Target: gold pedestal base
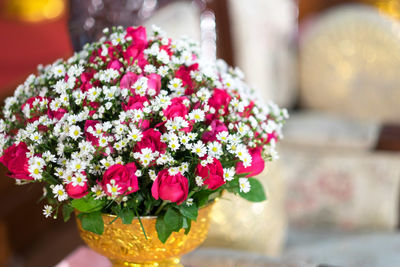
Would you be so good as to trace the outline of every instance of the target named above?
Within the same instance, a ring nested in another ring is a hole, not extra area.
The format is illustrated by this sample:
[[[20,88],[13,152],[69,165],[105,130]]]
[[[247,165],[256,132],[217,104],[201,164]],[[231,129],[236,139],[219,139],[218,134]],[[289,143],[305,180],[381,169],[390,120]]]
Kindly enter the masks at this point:
[[[159,262],[154,262],[134,263],[117,261],[112,261],[113,267],[183,267],[183,266],[180,262],[180,258],[175,257]]]

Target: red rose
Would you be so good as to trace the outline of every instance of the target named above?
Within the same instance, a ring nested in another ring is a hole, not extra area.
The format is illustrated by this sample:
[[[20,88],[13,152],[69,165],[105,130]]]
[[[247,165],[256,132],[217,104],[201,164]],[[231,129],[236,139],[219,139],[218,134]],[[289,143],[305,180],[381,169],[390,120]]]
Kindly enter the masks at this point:
[[[228,94],[226,90],[222,89],[215,88],[214,91],[213,95],[211,97],[208,102],[209,106],[214,108],[216,112],[214,113],[216,114],[209,114],[206,116],[207,120],[212,120],[210,119],[216,118],[222,115],[225,115],[228,111],[228,106],[231,100],[231,96]],[[217,111],[223,107],[223,113],[221,114]]]
[[[121,79],[120,83],[120,87],[123,88],[131,89],[131,88],[136,81],[141,77],[142,77],[142,75],[138,75],[132,72],[127,72]]]
[[[141,109],[144,107],[144,103],[148,101],[147,97],[136,95],[134,96],[130,96],[127,104],[123,103],[122,102],[122,107],[124,111],[137,109]]]
[[[101,182],[100,183],[105,193],[110,196],[118,194],[121,195],[127,195],[131,193],[135,192],[139,190],[138,181],[136,174],[135,174],[137,169],[135,163],[129,163],[125,165],[116,164],[109,167],[104,174]],[[114,187],[118,188],[114,193],[112,189]]]
[[[84,182],[86,183],[82,186],[78,184],[74,186],[73,183],[70,183],[66,185],[66,191],[69,196],[70,197],[74,199],[78,199],[83,197],[87,195],[88,193],[88,186],[86,182]]]
[[[183,101],[188,99],[185,97],[176,97],[171,100],[171,104],[165,109],[163,111],[164,115],[168,118],[166,119],[172,119],[176,117],[181,117],[185,118],[185,117],[188,113],[187,107],[183,104]]]
[[[147,46],[147,37],[146,28],[142,26],[138,26],[140,27],[128,27],[126,30],[126,37],[131,37],[132,39],[132,45],[133,45],[142,50],[146,48]]]
[[[9,171],[8,176],[13,178],[20,179],[29,180],[33,180],[33,177],[30,176],[28,169],[29,166],[28,161],[26,154],[28,152],[27,145],[23,142],[17,144],[19,145],[14,144],[5,150],[2,157],[0,157],[0,161],[3,165],[7,167]]]
[[[250,149],[249,152],[252,158],[252,161],[251,166],[247,167],[248,168],[244,167],[244,166],[242,162],[238,162],[236,165],[236,172],[237,174],[246,173],[250,173],[245,177],[251,177],[255,176],[263,171],[265,167],[265,163],[261,155],[262,151],[262,147],[255,147],[257,148]]]
[[[167,169],[166,169],[159,172],[156,179],[153,184],[151,189],[153,197],[158,200],[160,198],[163,200],[168,200],[172,202],[176,202],[179,205],[187,199],[188,193],[188,179],[180,173],[174,175],[170,175]]]
[[[208,164],[204,167],[200,164],[197,165],[197,167],[196,174],[201,177],[203,178],[205,186],[207,184],[209,189],[214,190],[226,183],[223,177],[223,169],[221,164],[219,160],[214,158],[213,163]]]
[[[228,129],[224,123],[218,120],[213,120],[211,123],[211,131],[208,131],[203,134],[202,139],[203,141],[207,142],[211,141],[215,141],[217,140],[216,135],[221,132],[226,131],[228,131]]]
[[[157,74],[152,73],[152,74],[147,75],[148,80],[147,85],[148,83],[148,88],[147,90],[151,89],[155,91],[156,94],[154,95],[158,95],[160,91],[161,87],[161,76]]]
[[[186,67],[187,66],[182,66],[176,71],[175,75],[176,77],[181,79],[182,81],[182,85],[187,87],[185,91],[186,96],[187,95],[191,95],[194,91],[193,90],[193,82],[191,77],[190,72],[194,70],[198,70],[198,66],[200,66],[196,63],[190,66]]]
[[[60,108],[55,111],[54,111],[49,108],[47,112],[47,114],[50,119],[54,119],[54,118],[58,120],[59,120],[63,117],[66,112],[67,114],[67,110],[63,108]]]
[[[143,148],[150,148],[153,152],[157,151],[161,153],[164,153],[166,149],[166,144],[162,142],[161,141],[161,134],[160,132],[153,129],[154,128],[149,128],[143,132],[143,136],[141,140],[136,144],[135,149],[136,152],[140,152]]]
[[[107,69],[111,69],[110,68],[118,71],[119,72],[120,72],[120,68],[124,66],[123,65],[119,60],[113,60],[112,62],[111,60],[107,66]]]

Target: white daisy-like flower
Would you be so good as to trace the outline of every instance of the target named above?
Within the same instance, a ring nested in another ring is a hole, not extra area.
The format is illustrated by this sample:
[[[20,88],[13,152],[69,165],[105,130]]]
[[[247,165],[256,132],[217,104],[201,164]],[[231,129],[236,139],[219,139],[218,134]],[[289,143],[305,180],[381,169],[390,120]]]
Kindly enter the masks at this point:
[[[180,173],[179,168],[175,167],[172,167],[168,169],[168,171],[169,175],[173,176],[179,173],[179,171]]]
[[[197,109],[193,110],[193,111],[189,113],[189,118],[190,120],[194,120],[195,122],[199,122],[204,121],[205,117],[205,112],[203,110],[199,109]]]
[[[208,153],[209,155],[218,159],[223,153],[222,146],[219,142],[216,141],[208,143],[207,147],[208,149]]]
[[[69,135],[72,139],[77,140],[80,136],[81,138],[82,133],[80,127],[75,125],[71,125],[73,126],[69,127]]]
[[[60,184],[59,184],[52,187],[52,193],[54,194],[55,198],[57,198],[60,202],[65,200],[68,199],[68,196],[64,189],[64,187]]]
[[[61,77],[63,77],[65,74],[65,67],[62,65],[57,65],[52,68],[53,75],[58,78]]]
[[[43,211],[43,215],[47,218],[50,217],[53,211],[53,207],[49,205],[44,205]]]
[[[229,135],[228,131],[221,131],[223,132],[219,132],[216,136],[217,140],[222,141],[220,142],[226,143],[228,141],[228,137]]]
[[[95,185],[91,188],[91,190],[94,194],[94,199],[97,200],[102,198],[106,196],[106,195],[101,186],[97,184]]]
[[[172,149],[170,150],[177,151],[179,149],[180,145],[179,141],[171,141],[170,143],[169,141],[168,147]]]
[[[223,172],[223,177],[225,181],[229,181],[233,180],[235,173],[235,169],[233,168],[224,168],[223,170],[224,174]]]
[[[188,206],[192,206],[193,204],[193,198],[188,198],[186,201],[186,205]]]
[[[154,170],[149,170],[148,172],[149,176],[152,181],[155,181],[157,177],[157,175]]]
[[[198,140],[200,141],[198,141],[194,144],[192,146],[192,152],[196,154],[201,158],[202,157],[207,153],[207,149],[202,141]]]
[[[113,197],[115,197],[119,195],[119,191],[122,189],[117,185],[115,184],[115,180],[113,184],[113,180],[111,180],[111,183],[106,184],[107,192]]]
[[[249,180],[246,178],[239,178],[239,184],[240,192],[247,193],[250,191],[251,187]]]
[[[196,176],[195,179],[196,185],[200,187],[204,185],[204,181],[202,177],[200,176]]]
[[[77,172],[79,173],[75,173],[71,180],[73,186],[84,186],[86,184],[87,180],[86,175],[85,175],[81,172]]]

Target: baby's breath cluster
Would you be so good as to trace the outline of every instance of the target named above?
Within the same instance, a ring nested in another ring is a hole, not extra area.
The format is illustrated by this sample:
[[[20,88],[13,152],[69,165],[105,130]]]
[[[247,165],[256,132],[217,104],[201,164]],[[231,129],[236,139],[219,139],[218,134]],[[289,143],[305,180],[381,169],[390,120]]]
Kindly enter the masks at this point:
[[[30,75],[23,84],[17,87],[13,96],[6,99],[0,124],[0,160],[9,170],[9,175],[20,183],[43,182],[48,201],[43,212],[46,217],[55,216],[62,204],[66,215],[74,208],[89,214],[93,212],[113,213],[121,216],[132,211],[137,215],[161,215],[168,209],[198,209],[217,196],[224,189],[238,194],[252,201],[262,200],[259,182],[252,178],[264,169],[264,162],[278,158],[275,148],[276,141],[281,137],[282,125],[288,114],[273,103],[262,103],[243,80],[243,74],[238,68],[230,68],[221,59],[212,65],[202,64],[197,44],[186,39],[174,40],[167,38],[161,29],[154,27],[149,37],[144,27],[114,28],[104,30],[104,36],[97,42],[85,45],[84,49],[66,60],[59,60],[48,66],[39,66],[37,75]],[[182,213],[182,220],[194,220]]]

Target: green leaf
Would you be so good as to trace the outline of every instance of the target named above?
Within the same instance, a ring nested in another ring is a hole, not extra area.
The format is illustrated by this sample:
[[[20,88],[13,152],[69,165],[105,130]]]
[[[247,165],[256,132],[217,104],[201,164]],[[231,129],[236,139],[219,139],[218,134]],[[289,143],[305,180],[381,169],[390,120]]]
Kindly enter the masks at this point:
[[[260,202],[266,200],[266,195],[263,188],[262,184],[256,179],[252,178],[248,178],[251,187],[250,191],[246,193],[242,192],[239,192],[239,195],[243,198],[249,201],[254,202]]]
[[[178,232],[182,227],[183,223],[183,218],[181,214],[179,212],[172,208],[168,208],[163,218],[166,225],[170,230]]]
[[[103,233],[104,229],[104,224],[100,210],[95,212],[89,213],[82,213],[78,215],[78,217],[81,221],[83,229],[100,235]]]
[[[195,221],[197,220],[198,212],[198,208],[196,204],[194,202],[191,206],[187,206],[184,202],[184,204],[179,205],[179,210],[182,215],[190,219]]]
[[[185,232],[184,232],[186,236],[190,231],[191,227],[191,220],[186,218],[185,219],[185,224],[187,225],[184,225]]]
[[[121,211],[118,215],[122,220],[123,224],[131,224],[134,217],[134,211],[128,208],[125,208],[121,210]]]
[[[167,242],[166,241],[172,233],[173,231],[167,227],[167,226],[162,215],[157,218],[156,224],[156,228],[159,240],[163,243]]]
[[[203,190],[193,195],[193,197],[196,201],[198,205],[198,207],[201,207],[207,204],[209,199],[209,196],[214,192],[211,190]]]
[[[92,197],[90,196],[86,196],[86,197],[78,199],[75,199],[71,201],[71,206],[81,212],[88,213],[96,211],[100,211],[103,207],[104,203],[102,200],[96,200]]]
[[[74,209],[71,205],[67,204],[65,204],[64,206],[63,204],[63,209],[62,211],[64,222],[66,222],[70,219],[71,213],[72,213]]]

